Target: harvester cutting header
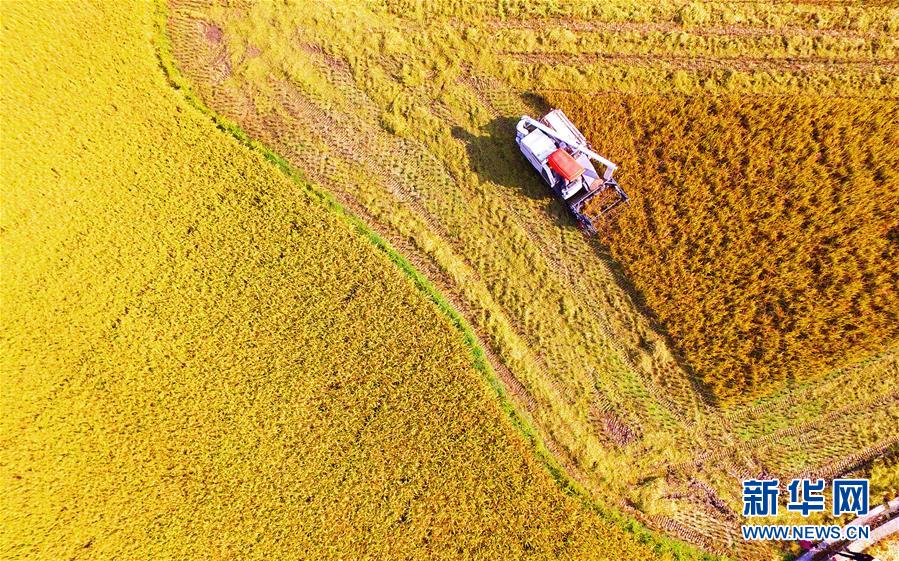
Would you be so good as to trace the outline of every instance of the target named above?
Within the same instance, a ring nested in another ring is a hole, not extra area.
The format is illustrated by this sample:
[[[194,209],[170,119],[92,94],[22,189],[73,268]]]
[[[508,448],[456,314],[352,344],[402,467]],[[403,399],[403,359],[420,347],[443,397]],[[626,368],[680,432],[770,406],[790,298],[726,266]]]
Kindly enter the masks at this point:
[[[620,205],[628,201],[628,197],[613,178],[613,172],[618,168],[615,164],[591,150],[584,136],[559,109],[553,109],[539,121],[524,115],[517,125],[516,141],[522,152],[558,196],[566,202],[581,228],[591,234],[596,232],[594,221],[606,216]],[[591,160],[595,160],[604,167],[603,176],[599,176]]]

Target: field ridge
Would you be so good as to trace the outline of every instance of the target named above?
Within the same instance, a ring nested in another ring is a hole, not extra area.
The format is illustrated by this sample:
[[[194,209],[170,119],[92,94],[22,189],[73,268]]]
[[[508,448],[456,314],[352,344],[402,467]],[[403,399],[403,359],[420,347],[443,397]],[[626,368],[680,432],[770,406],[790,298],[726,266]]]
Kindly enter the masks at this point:
[[[726,93],[774,103],[812,89],[823,98],[881,97],[894,93],[895,79],[866,92],[846,74],[816,71],[804,76],[782,71],[766,75],[673,73],[651,66],[621,77],[609,69],[520,64],[502,52],[565,53],[597,44],[624,55],[640,51],[639,37],[623,39],[580,36],[576,28],[584,21],[610,28],[631,15],[604,21],[601,14],[574,15],[569,19],[527,17],[545,28],[530,44],[527,34],[495,28],[498,21],[523,21],[514,14],[496,20],[473,13],[471,18],[433,21],[402,0],[353,5],[301,14],[291,10],[258,10],[173,0],[169,28],[179,66],[208,104],[265,142],[381,233],[445,293],[506,371],[500,374],[512,399],[571,477],[624,512],[631,506],[653,527],[656,513],[688,526],[742,558],[760,557],[735,543],[740,530],[691,515],[699,503],[702,513],[721,512],[715,504],[735,505],[739,474],[821,467],[845,456],[853,445],[862,450],[878,443],[876,429],[890,418],[877,419],[872,427],[842,421],[845,438],[810,455],[804,451],[815,417],[827,409],[828,390],[806,394],[800,380],[775,397],[784,407],[754,407],[772,400],[745,395],[746,403],[722,407],[694,373],[640,293],[602,243],[585,242],[573,227],[563,205],[550,196],[511,143],[517,115],[545,112],[550,81],[591,99],[610,87],[634,98]],[[718,16],[701,25],[665,24],[687,38],[673,53],[690,53],[697,44],[714,59],[748,46],[747,54],[835,56],[836,63],[895,49],[875,45],[883,36],[877,25],[866,28],[873,41],[857,39],[848,19],[819,27],[797,11],[782,32],[815,35],[771,48],[782,35],[773,21],[749,20],[748,24],[768,27],[771,38],[745,33],[730,45],[702,27],[726,27]],[[879,381],[841,394],[843,407],[884,409],[882,385],[897,377],[894,360],[871,361],[861,375],[837,368],[819,374],[853,385],[863,374]],[[621,182],[639,190],[628,173],[638,168],[609,146],[607,134],[590,133],[600,151],[621,165]],[[704,458],[694,482],[685,473],[692,458]],[[772,444],[757,450],[741,443],[756,438]],[[670,39],[652,35],[653,50]],[[612,134],[625,140],[633,134],[618,128]],[[723,449],[730,451],[721,458],[708,453]]]
[[[571,476],[561,463],[558,452],[550,451],[551,442],[547,442],[510,401],[507,389],[489,358],[493,353],[487,352],[466,320],[437,288],[385,239],[338,201],[333,195],[304,179],[300,171],[271,149],[253,138],[237,124],[221,116],[206,105],[193,91],[189,82],[174,63],[171,41],[167,32],[168,11],[164,0],[156,0],[156,51],[161,68],[168,82],[191,106],[210,119],[222,131],[230,134],[243,145],[263,156],[300,188],[310,194],[328,210],[340,216],[382,252],[412,281],[416,288],[444,314],[458,331],[472,358],[472,364],[495,394],[497,401],[511,423],[530,445],[530,450],[552,477],[562,492],[574,496],[583,504],[653,548],[659,555],[671,555],[676,559],[728,560],[722,550],[717,556],[701,551],[690,545],[650,529],[637,520],[607,506],[588,493],[577,479]]]

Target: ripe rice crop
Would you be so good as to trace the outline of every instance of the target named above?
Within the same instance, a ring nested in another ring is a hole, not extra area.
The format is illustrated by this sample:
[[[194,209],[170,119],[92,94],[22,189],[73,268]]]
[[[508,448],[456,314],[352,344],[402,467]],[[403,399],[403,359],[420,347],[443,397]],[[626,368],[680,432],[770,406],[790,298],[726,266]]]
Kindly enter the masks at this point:
[[[743,404],[717,408],[662,328],[649,317],[626,272],[603,245],[583,238],[567,211],[521,155],[513,139],[518,115],[541,116],[547,107],[537,94],[561,91],[594,98],[599,92],[658,98],[660,94],[768,97],[819,95],[879,100],[897,97],[893,8],[886,6],[729,1],[703,5],[678,2],[434,2],[427,5],[405,1],[251,4],[196,0],[170,0],[168,27],[177,66],[204,102],[290,162],[383,235],[433,281],[470,322],[518,410],[527,416],[561,465],[599,501],[706,549],[744,559],[772,559],[780,546],[744,543],[739,537],[739,479],[760,474],[834,473],[860,468],[897,443],[891,431],[899,370],[895,349],[884,349],[825,376],[792,383]],[[626,162],[617,151],[606,154],[623,164],[620,175],[628,188]],[[604,153],[608,139],[590,137]],[[872,489],[886,479],[872,475]]]
[[[602,235],[651,310],[674,339],[687,361],[724,402],[768,393],[788,379],[805,380],[884,348],[899,336],[899,306],[895,292],[899,276],[899,106],[890,101],[805,97],[778,98],[581,95],[550,94],[548,101],[573,115],[602,152],[621,164],[620,180],[634,202]]]
[[[167,85],[152,43],[154,20],[148,4],[11,2],[2,3],[2,261],[0,473],[0,559],[390,558],[592,558],[607,549],[631,559],[655,558],[653,550],[559,489],[484,382],[459,331],[367,237],[304,186],[283,176],[257,151],[245,149]]]

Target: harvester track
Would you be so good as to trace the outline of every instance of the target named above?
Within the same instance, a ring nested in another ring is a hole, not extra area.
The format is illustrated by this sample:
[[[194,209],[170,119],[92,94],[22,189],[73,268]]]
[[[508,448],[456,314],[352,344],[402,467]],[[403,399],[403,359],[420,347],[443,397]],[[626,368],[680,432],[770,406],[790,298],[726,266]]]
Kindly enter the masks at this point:
[[[564,214],[528,185],[529,196],[518,196],[490,174],[474,183],[465,181],[466,170],[425,144],[385,130],[384,117],[391,117],[391,104],[373,100],[348,59],[314,40],[312,30],[294,27],[289,44],[324,80],[334,97],[323,101],[287,78],[278,77],[270,93],[227,86],[225,78],[240,78],[241,64],[233,65],[222,41],[211,46],[205,34],[204,1],[190,1],[190,11],[177,10],[170,27],[180,49],[176,54],[211,105],[277,151],[377,231],[424,273],[471,325],[490,362],[516,407],[538,430],[540,438],[572,478],[596,494],[623,493],[616,502],[640,520],[716,552],[733,552],[737,526],[727,508],[733,498],[721,483],[772,470],[765,455],[775,448],[788,455],[823,427],[860,407],[884,408],[896,404],[896,392],[851,395],[843,406],[811,421],[804,413],[867,368],[887,368],[895,358],[893,350],[866,364],[842,369],[833,380],[751,405],[720,409],[708,404],[660,330],[641,312],[603,249],[573,233]],[[491,213],[497,238],[513,239],[533,260],[531,272],[578,304],[566,321],[590,333],[575,339],[588,359],[600,354],[607,362],[594,361],[578,366],[536,330],[544,325],[508,307],[510,300],[496,271],[482,262],[490,252],[467,253],[459,223],[446,220],[446,204],[470,205]],[[448,97],[419,101],[416,106],[438,119],[465,130],[455,141],[457,147],[482,141],[481,149],[493,149],[497,139],[474,136],[470,131],[536,110],[535,102],[509,87],[500,74],[492,74],[471,60],[442,89],[461,88],[463,112]],[[698,58],[598,53],[582,55],[530,52],[510,53],[527,67],[589,61],[693,70],[759,68],[775,71],[823,72],[866,71],[879,64],[878,60],[828,60],[802,57],[771,59],[711,57]],[[490,32],[557,24],[574,32],[679,33],[707,36],[761,37],[770,35],[880,37],[881,33],[816,28],[702,25],[686,28],[671,21],[651,24],[489,18],[482,24]],[[680,506],[700,506],[698,518],[649,516],[631,507],[625,489],[596,481],[599,471],[579,456],[585,448],[630,465],[644,477],[669,477],[683,497],[671,499]],[[865,436],[863,451],[852,455],[839,448],[824,450],[804,467],[811,473],[833,473],[841,469],[857,469],[896,443]],[[415,59],[385,52],[376,70],[399,82],[405,66],[415,66]],[[409,20],[408,35],[425,37],[434,23]],[[759,558],[772,552],[765,546],[740,546],[739,554]],[[548,403],[564,404],[570,416],[555,419]],[[787,426],[769,422],[774,412],[790,420]],[[274,112],[256,103],[267,95]],[[693,470],[703,476],[692,480],[682,475]],[[673,449],[656,449],[657,438]]]

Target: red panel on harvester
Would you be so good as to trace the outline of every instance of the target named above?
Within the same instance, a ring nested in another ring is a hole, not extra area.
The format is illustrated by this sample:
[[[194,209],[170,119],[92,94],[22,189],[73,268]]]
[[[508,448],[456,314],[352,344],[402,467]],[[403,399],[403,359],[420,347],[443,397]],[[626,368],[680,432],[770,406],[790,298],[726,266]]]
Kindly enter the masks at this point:
[[[551,168],[569,182],[578,178],[584,173],[585,169],[568,153],[562,149],[558,149],[548,156],[548,163]]]

